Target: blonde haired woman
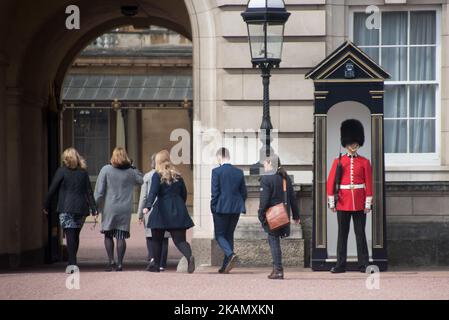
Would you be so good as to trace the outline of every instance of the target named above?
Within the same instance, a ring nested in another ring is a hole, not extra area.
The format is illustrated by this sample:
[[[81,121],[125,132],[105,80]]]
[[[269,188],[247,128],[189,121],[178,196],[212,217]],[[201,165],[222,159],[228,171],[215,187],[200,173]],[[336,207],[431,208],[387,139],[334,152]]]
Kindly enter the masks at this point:
[[[152,177],[156,171],[155,169],[156,165],[155,158],[156,154],[151,155],[151,170],[147,173],[144,176],[139,200],[138,211],[139,224],[144,224],[146,241],[148,256],[148,261],[150,262],[145,270],[149,270],[151,266],[154,259],[152,244],[152,237],[151,230],[148,226],[148,220],[150,213],[144,215],[143,210],[146,205],[148,194],[151,187],[151,183]],[[164,271],[167,265],[168,251],[169,239],[169,235],[166,231],[162,246],[162,252],[160,266],[160,271]]]
[[[102,227],[101,232],[105,235],[104,242],[109,261],[106,271],[122,271],[123,260],[126,252],[126,239],[130,237],[130,227],[133,199],[133,190],[136,185],[141,185],[143,181],[141,173],[133,167],[125,149],[119,147],[114,149],[109,165],[104,166],[100,172],[96,183],[95,192],[95,199],[99,205],[100,211],[102,214]],[[116,239],[117,249],[117,264],[114,258],[114,238]]]
[[[68,148],[63,153],[61,158],[63,165],[56,172],[50,186],[44,205],[44,213],[47,214],[50,210],[52,198],[58,193],[58,201],[56,210],[59,214],[60,223],[66,237],[68,256],[68,265],[67,272],[73,273],[77,264],[77,259],[76,257],[79,245],[79,235],[86,218],[89,214],[96,215],[97,211],[89,178],[86,168],[86,162],[74,148]]]
[[[180,174],[171,162],[169,152],[164,150],[156,154],[156,171],[152,177],[151,185],[145,208],[143,211],[146,215],[151,208],[152,210],[148,220],[148,227],[151,228],[154,259],[154,263],[149,267],[148,271],[159,273],[160,269],[162,248],[165,231],[169,231],[176,246],[188,261],[188,272],[193,273],[195,269],[195,264],[190,245],[186,240],[186,230],[194,226],[194,224],[188,213],[186,205],[187,196],[187,192],[184,181]]]

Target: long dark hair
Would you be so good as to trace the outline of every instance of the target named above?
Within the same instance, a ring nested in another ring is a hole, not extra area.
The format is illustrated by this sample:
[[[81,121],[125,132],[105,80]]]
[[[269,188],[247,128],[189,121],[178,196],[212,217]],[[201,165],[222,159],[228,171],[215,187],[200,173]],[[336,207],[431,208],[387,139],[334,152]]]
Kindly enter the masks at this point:
[[[276,168],[276,174],[280,175],[284,178],[286,178],[288,174],[287,175],[287,171],[282,167],[281,162],[279,156],[275,154],[272,154],[266,158],[266,161],[268,161],[272,164],[273,168]]]

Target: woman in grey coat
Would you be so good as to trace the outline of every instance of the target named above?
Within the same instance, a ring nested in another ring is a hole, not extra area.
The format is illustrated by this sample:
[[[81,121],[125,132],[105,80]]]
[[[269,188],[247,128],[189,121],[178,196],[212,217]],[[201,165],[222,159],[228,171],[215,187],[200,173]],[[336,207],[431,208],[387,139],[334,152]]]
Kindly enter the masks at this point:
[[[151,180],[155,171],[155,158],[156,154],[151,155],[151,166],[152,170],[145,174],[143,178],[143,184],[141,188],[138,210],[139,223],[144,224],[146,241],[147,248],[148,254],[148,261],[150,262],[147,268],[148,271],[154,260],[154,255],[152,247],[152,238],[151,229],[147,227],[148,223],[148,219],[151,212],[147,214],[144,214],[143,211],[145,207],[149,191],[151,187]],[[167,265],[168,251],[168,234],[166,231],[162,247],[162,251],[161,260],[160,271],[164,271]]]
[[[105,236],[104,241],[109,261],[106,271],[122,271],[122,266],[126,248],[126,239],[130,237],[130,227],[133,199],[133,194],[134,186],[143,184],[143,180],[140,172],[132,166],[125,149],[121,148],[115,148],[111,158],[111,164],[103,167],[100,172],[96,184],[94,197],[102,214],[102,227],[101,231]],[[114,243],[113,238],[116,238],[117,246],[117,265],[114,259]]]

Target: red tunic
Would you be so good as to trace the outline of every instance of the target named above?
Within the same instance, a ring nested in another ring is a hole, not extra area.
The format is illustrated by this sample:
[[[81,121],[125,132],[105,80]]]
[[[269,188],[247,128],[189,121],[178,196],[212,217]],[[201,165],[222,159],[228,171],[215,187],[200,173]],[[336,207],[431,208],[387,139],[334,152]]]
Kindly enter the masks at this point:
[[[351,156],[346,154],[341,157],[342,171],[341,182],[341,186],[338,195],[337,211],[362,211],[366,208],[370,208],[371,206],[373,193],[372,192],[372,172],[371,165],[369,160],[359,155]],[[336,170],[338,163],[338,157],[333,163],[329,175],[327,183],[327,194],[330,208],[333,208],[334,196],[334,187]],[[364,184],[364,187],[360,186]]]

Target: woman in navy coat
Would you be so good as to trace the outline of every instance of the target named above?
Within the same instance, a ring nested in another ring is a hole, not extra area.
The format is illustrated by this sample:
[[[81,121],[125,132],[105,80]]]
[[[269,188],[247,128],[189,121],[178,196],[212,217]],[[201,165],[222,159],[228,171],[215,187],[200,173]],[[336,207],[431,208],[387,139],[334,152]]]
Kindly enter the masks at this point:
[[[153,239],[154,264],[148,270],[154,272],[159,272],[163,241],[165,231],[169,231],[175,244],[188,261],[188,272],[193,273],[195,269],[194,259],[190,245],[186,240],[186,230],[194,226],[194,224],[189,214],[186,206],[187,192],[184,181],[180,174],[171,162],[169,152],[164,150],[156,154],[156,171],[152,178],[151,185],[144,212],[146,214],[152,209],[151,214],[148,220],[148,227],[151,228]]]

